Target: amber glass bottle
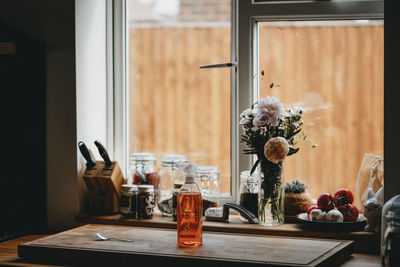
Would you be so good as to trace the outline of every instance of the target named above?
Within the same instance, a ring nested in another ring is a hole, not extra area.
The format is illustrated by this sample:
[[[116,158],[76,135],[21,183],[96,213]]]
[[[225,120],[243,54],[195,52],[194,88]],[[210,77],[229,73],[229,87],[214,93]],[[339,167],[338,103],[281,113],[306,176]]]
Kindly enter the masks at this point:
[[[186,177],[185,178],[185,182],[182,186],[178,196],[177,211],[177,227],[178,247],[196,247],[202,245],[202,197],[199,188],[195,182],[195,178],[194,171],[197,165],[191,164],[187,164],[185,168]]]

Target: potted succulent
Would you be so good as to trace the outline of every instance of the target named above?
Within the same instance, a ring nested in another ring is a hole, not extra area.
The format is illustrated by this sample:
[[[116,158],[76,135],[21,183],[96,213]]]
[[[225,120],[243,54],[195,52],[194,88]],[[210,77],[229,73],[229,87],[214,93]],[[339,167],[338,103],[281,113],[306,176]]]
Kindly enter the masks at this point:
[[[284,207],[285,213],[285,221],[290,220],[300,213],[306,212],[309,207],[313,204],[313,200],[311,195],[307,191],[306,193],[307,185],[299,180],[295,180],[285,185]]]

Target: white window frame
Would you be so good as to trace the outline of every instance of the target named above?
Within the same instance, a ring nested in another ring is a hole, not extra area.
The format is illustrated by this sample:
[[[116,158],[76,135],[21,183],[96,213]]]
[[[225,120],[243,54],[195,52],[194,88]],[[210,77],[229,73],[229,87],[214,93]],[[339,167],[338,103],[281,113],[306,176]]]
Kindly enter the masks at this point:
[[[127,0],[107,0],[107,76],[108,86],[107,109],[107,143],[112,157],[119,163],[126,178],[128,176],[129,160],[129,102],[128,75],[129,71],[127,58],[129,57],[128,48],[129,25],[127,19]],[[237,197],[238,185],[239,180],[237,175],[239,148],[237,144],[234,140],[239,138],[239,132],[235,130],[238,126],[237,122],[239,117],[237,109],[238,103],[236,67],[234,65],[231,69],[231,134],[232,138],[231,145],[231,194],[224,195],[221,202],[235,202]],[[231,31],[231,62],[237,62],[237,31],[235,25],[237,25],[237,4],[236,0],[231,0],[232,4]]]
[[[251,168],[253,162],[252,158],[242,153],[244,146],[240,141],[239,116],[240,112],[250,107],[259,98],[258,53],[258,22],[283,20],[287,21],[302,20],[331,20],[384,19],[383,0],[357,0],[305,1],[300,0],[284,1],[231,0],[231,62],[236,62],[231,69],[231,194],[223,197],[223,202],[235,202],[237,198],[240,172]],[[126,0],[107,0],[107,30],[107,61],[108,92],[107,113],[107,139],[113,158],[119,162],[126,177],[128,173],[129,161],[129,105],[128,82],[128,42],[129,30],[126,11]]]
[[[112,159],[118,162],[125,177],[127,177],[129,164],[129,102],[128,79],[129,68],[127,59],[129,55],[128,50],[128,33],[126,7],[126,0],[107,0],[107,20],[106,24],[107,32],[107,52],[106,50],[107,63],[107,143]]]

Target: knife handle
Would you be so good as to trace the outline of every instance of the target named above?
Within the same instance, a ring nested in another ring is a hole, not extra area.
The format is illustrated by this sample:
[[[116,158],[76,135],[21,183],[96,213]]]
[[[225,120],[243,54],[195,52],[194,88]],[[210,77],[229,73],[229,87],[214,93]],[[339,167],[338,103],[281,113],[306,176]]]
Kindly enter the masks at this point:
[[[99,153],[104,160],[105,164],[105,167],[108,168],[112,165],[112,163],[106,150],[104,146],[97,140],[94,142],[98,149]]]
[[[96,161],[93,160],[88,149],[82,140],[78,144],[78,146],[83,157],[85,158],[86,162],[86,166],[89,171],[91,169],[96,165]]]

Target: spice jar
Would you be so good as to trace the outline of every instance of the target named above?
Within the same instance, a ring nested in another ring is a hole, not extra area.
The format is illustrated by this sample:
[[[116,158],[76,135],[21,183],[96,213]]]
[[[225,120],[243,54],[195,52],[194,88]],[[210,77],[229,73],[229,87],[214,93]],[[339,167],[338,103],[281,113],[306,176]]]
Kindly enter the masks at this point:
[[[219,177],[219,167],[215,166],[198,166],[195,172],[196,178],[196,184],[200,185],[203,202],[203,215],[206,210],[211,207],[217,207],[220,200],[221,191],[221,187]]]
[[[151,185],[138,185],[138,192],[139,190],[138,197],[138,204],[137,215],[139,219],[150,219],[153,217],[154,211],[154,187]]]
[[[153,153],[132,153],[130,159],[130,175],[131,181],[128,180],[128,183],[132,182],[134,184],[140,185],[144,184],[153,185],[155,190],[157,189],[158,185],[158,175],[155,168],[155,164],[156,158]]]
[[[247,209],[251,212],[258,217],[258,186],[260,178],[259,173],[255,172],[250,176],[250,171],[243,171],[240,175],[240,179],[239,200],[239,204],[243,207]],[[246,219],[241,217],[242,221],[249,221]]]
[[[382,262],[382,266],[386,267],[395,266],[400,266],[400,253],[399,255],[400,249],[400,210],[395,211],[389,211],[386,217],[387,227],[384,235],[382,257],[381,256]]]
[[[177,205],[178,197],[180,190],[182,186],[182,184],[180,183],[175,183],[174,185],[172,201],[172,208],[173,220],[176,221],[177,221]]]
[[[138,189],[137,185],[127,184],[122,184],[121,188],[120,211],[123,218],[126,219],[136,219],[137,207]]]
[[[161,162],[161,168],[159,174],[159,178],[158,189],[156,190],[157,198],[157,204],[158,208],[163,216],[172,216],[173,213],[172,208],[173,201],[172,198],[173,185],[179,178],[183,172],[180,164],[188,162],[186,156],[182,155],[176,155],[172,154],[170,155],[163,155]]]

